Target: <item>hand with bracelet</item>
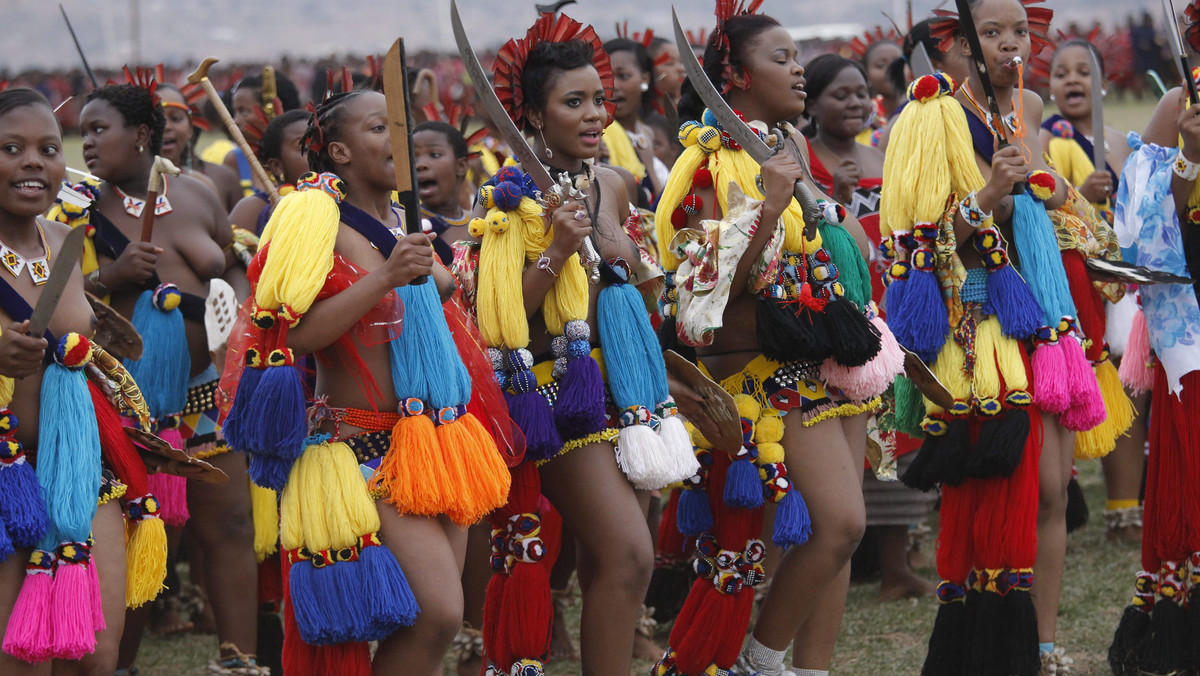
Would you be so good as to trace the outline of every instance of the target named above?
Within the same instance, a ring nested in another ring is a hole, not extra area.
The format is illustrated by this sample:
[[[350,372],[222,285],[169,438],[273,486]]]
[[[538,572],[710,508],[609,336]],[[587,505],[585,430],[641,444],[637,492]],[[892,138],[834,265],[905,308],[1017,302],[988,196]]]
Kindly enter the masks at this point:
[[[1186,89],[1182,89],[1181,94],[1180,109],[1176,119],[1177,129],[1182,140],[1182,144],[1174,169],[1176,174],[1181,178],[1188,181],[1194,181],[1200,173],[1200,104],[1188,105]]]
[[[553,240],[537,261],[536,266],[556,277],[561,270],[563,263],[579,250],[584,240],[591,234],[593,223],[583,203],[573,199],[566,199],[551,215],[551,225]]]

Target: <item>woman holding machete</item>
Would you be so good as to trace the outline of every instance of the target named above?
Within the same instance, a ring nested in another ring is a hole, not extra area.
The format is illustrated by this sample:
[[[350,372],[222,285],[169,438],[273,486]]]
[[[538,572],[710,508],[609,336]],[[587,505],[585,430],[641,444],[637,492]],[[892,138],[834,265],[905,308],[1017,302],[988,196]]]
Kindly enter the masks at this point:
[[[0,634],[4,635],[0,672],[16,675],[50,672],[42,662],[53,658],[55,674],[111,674],[116,667],[127,596],[126,531],[118,498],[123,496],[152,512],[144,465],[121,430],[117,413],[79,370],[92,356],[87,338],[95,329],[95,319],[83,292],[85,282],[62,247],[70,228],[40,216],[52,206],[66,170],[61,131],[47,100],[34,90],[16,88],[0,93],[0,237],[6,274],[0,281],[0,397],[4,464],[0,469],[0,510],[4,523],[0,546]],[[26,336],[32,307],[39,304],[49,270],[65,263],[70,276],[53,310],[46,336]],[[112,437],[104,432],[114,432],[124,443],[121,462],[113,463]],[[151,596],[161,587],[165,566],[148,579]],[[130,542],[140,539],[143,523],[130,518]],[[94,576],[95,583],[80,585],[76,563]],[[118,467],[127,486],[117,481],[108,467]],[[63,349],[46,339],[62,336]],[[165,558],[165,538],[156,543]],[[99,412],[108,424],[96,424]]]
[[[679,116],[688,121],[679,132],[685,149],[674,168],[657,212],[658,244],[663,265],[674,272],[677,336],[696,347],[700,363],[736,399],[745,434],[742,447],[711,449],[711,468],[685,486],[676,516],[682,532],[698,536],[703,576],[696,584],[671,634],[670,647],[654,673],[701,673],[714,666],[738,674],[782,675],[784,655],[795,638],[794,664],[806,674],[825,674],[830,664],[849,582],[849,560],[865,528],[861,483],[865,446],[865,418],[900,367],[898,350],[882,322],[869,322],[870,286],[864,259],[869,245],[856,219],[831,203],[808,214],[792,196],[797,180],[827,201],[808,171],[807,145],[790,140],[761,167],[721,124],[743,124],[736,119],[718,119],[697,94],[695,78],[685,85]],[[755,13],[760,3],[717,2],[718,25],[704,53],[704,72],[734,111],[752,121],[759,145],[775,143],[761,130],[798,117],[806,108],[805,78],[793,41],[775,19]],[[774,505],[772,540],[787,551],[781,556],[748,645],[741,649],[755,587],[763,581],[763,500]],[[732,581],[725,576],[730,555],[746,571]]]
[[[895,263],[889,271],[889,322],[902,343],[921,356],[949,388],[955,400],[948,409],[925,401],[925,442],[903,480],[925,491],[942,483],[942,540],[956,545],[938,548],[939,614],[929,646],[925,669],[931,673],[1035,674],[1044,669],[1063,671],[1072,661],[1052,644],[1065,551],[1066,492],[1077,432],[1094,444],[1093,428],[1115,436],[1119,431],[1104,427],[1107,402],[1090,361],[1100,359],[1101,339],[1093,339],[1097,354],[1083,352],[1084,340],[1104,331],[1094,327],[1091,283],[1083,267],[1085,255],[1112,255],[1116,239],[1079,196],[1047,166],[1025,133],[1040,124],[1042,104],[1036,93],[1022,89],[1022,70],[1034,50],[1045,44],[1051,11],[1014,0],[960,1],[960,15],[944,12],[932,31],[942,50],[955,49],[986,69],[980,79],[957,85],[944,74],[919,78],[909,89],[910,102],[893,128],[886,161],[881,229],[894,243]],[[1003,513],[987,506],[1001,495],[1007,503]],[[912,195],[889,191],[889,185],[914,190]]]
[[[130,319],[143,337],[145,348],[142,358],[129,364],[132,374],[142,382],[158,431],[176,445],[213,463],[231,478],[221,485],[190,481],[185,492],[192,530],[205,556],[204,585],[216,619],[221,654],[213,664],[232,673],[258,674],[253,655],[256,643],[257,602],[244,590],[256,588],[257,573],[245,455],[229,452],[217,423],[217,408],[213,396],[219,376],[210,356],[204,321],[204,304],[210,278],[224,277],[236,289],[247,285],[232,251],[232,232],[223,208],[210,188],[189,176],[167,177],[155,203],[154,227],[148,243],[141,240],[149,174],[163,136],[164,116],[153,79],[134,79],[138,84],[109,85],[92,92],[81,114],[84,158],[89,170],[105,181],[91,189],[97,200],[81,215],[63,206],[60,217],[73,225],[89,224],[96,229],[83,263],[91,293],[110,299],[114,308]]]
[[[502,535],[526,518],[552,551],[556,550],[549,513],[538,508],[539,493],[551,502],[577,540],[579,579],[583,597],[580,648],[584,674],[623,674],[631,669],[634,633],[653,564],[653,545],[644,519],[647,506],[636,491],[658,488],[691,475],[698,466],[669,390],[662,353],[650,327],[641,287],[653,288],[660,272],[646,263],[633,235],[639,226],[623,181],[610,169],[593,164],[604,129],[611,120],[612,66],[594,30],[565,16],[546,13],[525,35],[502,46],[494,67],[496,113],[536,139],[520,170],[503,167],[482,189],[470,232],[481,239],[472,252],[460,251],[455,269],[466,288],[474,289],[478,322],[498,377],[508,390],[509,410],[528,442],[524,463],[514,468],[509,504],[488,518],[493,527],[493,575],[485,608],[484,643],[486,658],[501,673],[538,673],[549,649],[551,615],[547,561],[537,554],[506,563],[503,553],[521,543]],[[591,284],[579,256],[591,246],[600,256]],[[540,203],[533,197],[538,189],[547,197],[554,201]],[[509,613],[520,614],[521,622],[504,622]]]

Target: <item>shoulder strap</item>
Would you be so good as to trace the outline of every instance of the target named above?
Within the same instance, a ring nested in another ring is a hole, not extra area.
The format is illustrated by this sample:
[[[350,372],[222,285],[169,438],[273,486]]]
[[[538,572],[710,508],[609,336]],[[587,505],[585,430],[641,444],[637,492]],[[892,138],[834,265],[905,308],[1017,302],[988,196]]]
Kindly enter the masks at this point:
[[[372,243],[385,257],[389,257],[396,243],[396,238],[389,228],[359,208],[343,200],[339,205],[341,216],[341,220]]]

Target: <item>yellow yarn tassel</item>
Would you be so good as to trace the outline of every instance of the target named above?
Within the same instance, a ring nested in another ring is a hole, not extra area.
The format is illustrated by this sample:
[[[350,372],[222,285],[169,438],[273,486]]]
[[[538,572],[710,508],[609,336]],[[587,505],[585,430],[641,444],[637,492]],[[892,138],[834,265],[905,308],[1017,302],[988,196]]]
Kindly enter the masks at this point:
[[[137,608],[155,599],[165,586],[167,555],[167,539],[164,525],[161,519],[154,517],[127,524],[126,562],[127,566],[126,599],[126,608]]]
[[[761,200],[765,197],[758,188],[756,178],[761,172],[760,166],[744,151],[735,151],[722,147],[710,156],[709,168],[712,174],[719,205],[722,213],[728,213],[728,189],[731,182],[736,183],[746,196],[752,199]],[[819,234],[812,240],[805,240],[804,233],[805,223],[799,203],[793,198],[782,216],[785,226],[784,250],[794,252],[810,252],[821,245]]]
[[[14,395],[15,387],[15,383],[14,379],[8,376],[0,376],[0,407],[6,407],[10,406]]]
[[[618,121],[614,121],[606,127],[603,133],[603,139],[609,152],[609,163],[627,170],[631,172],[639,183],[647,176],[647,169],[643,164],[637,154],[632,142],[624,128]]]
[[[1075,186],[1080,186],[1095,170],[1092,160],[1073,139],[1052,137],[1049,143],[1047,153],[1050,157],[1055,168],[1062,177]]]
[[[671,221],[671,215],[692,189],[693,176],[709,155],[703,148],[695,144],[694,138],[691,145],[685,144],[685,149],[676,160],[659,200],[655,214],[656,243],[660,262],[665,271],[675,271],[678,267],[680,260],[670,248],[670,243],[675,235],[676,230]]]
[[[976,326],[975,347],[976,356],[973,377],[973,392],[975,397],[979,399],[996,399],[1000,397],[1001,391],[1000,374],[997,359],[998,344],[1003,338],[998,320],[993,317],[989,317]]]
[[[403,514],[430,516],[447,513],[458,501],[452,477],[444,463],[443,456],[433,421],[426,414],[402,417],[393,428],[390,448],[369,483],[372,492],[384,490],[387,502],[393,505]]]
[[[580,263],[578,253],[572,255],[563,263],[558,277],[547,293],[542,306],[542,313],[548,332],[552,335],[561,335],[568,320],[586,320],[590,298],[589,284],[586,271]],[[553,241],[553,230],[547,232],[542,228],[526,227],[525,232],[525,249],[527,261],[536,261]]]
[[[542,208],[535,201],[524,197],[517,209],[507,213],[495,208],[489,209],[486,219],[478,219],[472,223],[473,233],[482,239],[479,264],[476,303],[479,329],[486,344],[493,347],[522,348],[529,344],[529,329],[523,300],[522,275],[524,269],[526,232],[543,232]]]
[[[941,383],[942,382],[955,400],[962,401],[969,400],[971,396],[972,381],[964,374],[965,353],[955,340],[947,340],[939,354],[936,362],[930,369]]]
[[[1028,373],[1025,364],[1018,342],[1000,334],[996,342],[996,362],[1006,390],[1010,392],[1017,391],[1029,391]],[[999,325],[998,320],[989,317],[989,321],[996,322],[997,331],[999,331]]]
[[[303,546],[313,551],[346,548],[356,544],[360,535],[379,531],[380,525],[378,511],[368,492],[355,456],[347,444],[336,442],[309,445],[293,466],[281,502],[281,543],[287,549],[297,549]]]
[[[270,245],[255,292],[255,304],[261,308],[274,310],[286,303],[299,315],[306,313],[322,288],[333,265],[333,255],[340,218],[339,206],[334,198],[318,189],[295,190],[280,200],[264,230],[260,246]]]
[[[453,423],[438,426],[436,432],[439,446],[443,449],[442,464],[450,478],[447,485],[458,494],[445,511],[457,525],[464,527],[477,523],[483,516],[506,503],[511,480],[511,474],[496,448],[495,442],[473,414],[467,413]]]
[[[1115,449],[1117,439],[1128,432],[1136,415],[1136,410],[1121,384],[1117,370],[1108,359],[1093,367],[1099,384],[1107,416],[1103,422],[1090,430],[1076,433],[1074,452],[1076,459],[1094,459],[1103,457]]]
[[[261,562],[277,551],[279,538],[279,512],[276,492],[271,489],[261,487],[251,482],[250,491],[252,514],[252,519],[254,526],[254,547],[257,560]]]

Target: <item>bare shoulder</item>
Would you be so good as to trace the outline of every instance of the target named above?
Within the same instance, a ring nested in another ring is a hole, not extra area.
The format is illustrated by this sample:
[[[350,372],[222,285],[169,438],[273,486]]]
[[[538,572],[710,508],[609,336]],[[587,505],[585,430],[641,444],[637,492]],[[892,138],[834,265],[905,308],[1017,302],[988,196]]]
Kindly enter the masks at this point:
[[[629,202],[629,189],[625,178],[615,169],[611,167],[603,165],[596,165],[595,170],[596,179],[600,182],[603,189],[613,195],[618,200],[617,204]],[[625,172],[632,180],[632,174],[623,169],[619,171]]]
[[[1039,128],[1043,117],[1044,107],[1044,103],[1040,95],[1031,90],[1024,89],[1021,93],[1021,97],[1023,108],[1023,117],[1027,128]]]
[[[1178,137],[1177,118],[1179,114],[1182,97],[1182,87],[1175,87],[1162,96],[1148,123],[1142,136],[1144,141],[1166,147],[1176,147],[1178,143]]]
[[[38,216],[38,222],[46,236],[48,241],[56,245],[61,243],[70,232],[72,227],[60,222]]]

